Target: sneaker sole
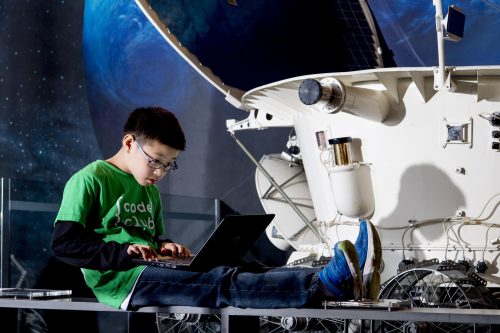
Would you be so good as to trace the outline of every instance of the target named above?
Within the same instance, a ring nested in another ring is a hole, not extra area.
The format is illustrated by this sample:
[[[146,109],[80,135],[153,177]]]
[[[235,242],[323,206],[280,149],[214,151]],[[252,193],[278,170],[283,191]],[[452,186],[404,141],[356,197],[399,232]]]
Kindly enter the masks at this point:
[[[338,246],[342,251],[346,260],[348,267],[353,280],[353,295],[355,300],[361,299],[362,293],[361,273],[358,264],[357,266],[358,260],[357,253],[355,248],[353,244],[348,240],[340,241]],[[354,254],[351,256],[350,254]]]
[[[363,288],[363,298],[372,300],[377,299],[380,288],[380,276],[381,254],[381,244],[379,236],[371,222],[367,221],[367,226],[368,244],[366,258],[362,276]]]

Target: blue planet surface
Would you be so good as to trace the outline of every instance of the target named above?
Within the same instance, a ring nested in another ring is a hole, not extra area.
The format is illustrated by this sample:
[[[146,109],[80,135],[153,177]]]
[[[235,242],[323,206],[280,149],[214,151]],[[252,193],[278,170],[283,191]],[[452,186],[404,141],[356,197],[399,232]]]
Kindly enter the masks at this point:
[[[198,93],[192,86],[196,74],[163,39],[138,8],[133,1],[114,1],[110,2],[86,1],[84,17],[83,46],[85,62],[85,69],[90,109],[97,135],[108,138],[114,136],[119,139],[122,125],[127,114],[136,106],[160,105],[168,108],[177,113],[182,112],[182,105],[198,97]],[[106,152],[111,150],[103,139],[101,146]]]
[[[394,54],[394,59],[398,67],[417,66],[436,66],[438,62],[435,23],[436,8],[431,0],[420,1],[400,0],[370,0],[369,4],[373,12],[374,16],[389,47]],[[492,0],[446,1],[442,0],[443,15],[446,15],[448,6],[455,5],[461,9],[466,16],[463,39],[458,42],[445,42],[446,65],[453,66],[465,66],[496,65],[500,64],[500,38],[498,34],[500,27],[500,1]]]

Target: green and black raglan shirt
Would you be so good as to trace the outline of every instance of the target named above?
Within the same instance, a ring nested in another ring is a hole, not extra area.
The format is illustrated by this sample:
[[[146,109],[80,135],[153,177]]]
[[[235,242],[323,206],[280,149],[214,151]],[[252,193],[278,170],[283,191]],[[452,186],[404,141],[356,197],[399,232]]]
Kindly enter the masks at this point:
[[[160,196],[157,186],[142,186],[129,174],[104,161],[100,160],[90,164],[72,176],[66,184],[60,209],[56,219],[54,235],[52,241],[52,250],[56,257],[69,264],[82,268],[86,283],[93,291],[99,301],[114,307],[118,308],[130,292],[144,267],[134,265],[126,252],[129,244],[134,243],[158,247],[159,237],[164,233]]]

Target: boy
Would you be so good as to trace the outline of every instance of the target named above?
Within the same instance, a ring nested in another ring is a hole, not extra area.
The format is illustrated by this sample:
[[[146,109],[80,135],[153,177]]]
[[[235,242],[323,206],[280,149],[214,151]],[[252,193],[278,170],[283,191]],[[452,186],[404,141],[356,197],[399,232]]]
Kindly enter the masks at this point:
[[[56,219],[51,248],[54,255],[63,262],[81,268],[87,285],[91,288],[99,301],[116,308],[129,309],[155,305],[178,305],[216,307],[228,306],[270,308],[315,306],[322,299],[376,298],[379,286],[379,270],[381,258],[380,240],[374,227],[369,221],[361,221],[359,235],[354,246],[350,241],[341,241],[334,247],[335,257],[325,268],[277,268],[258,273],[248,271],[241,267],[217,267],[207,272],[194,272],[134,265],[132,258],[141,257],[147,260],[155,260],[159,254],[183,257],[191,254],[188,248],[169,240],[159,240],[164,230],[159,192],[155,184],[167,173],[177,169],[176,158],[185,147],[184,134],[174,114],[160,108],[150,107],[136,109],[129,116],[124,128],[121,148],[115,155],[105,161],[95,161],[73,175],[66,185],[60,209]]]

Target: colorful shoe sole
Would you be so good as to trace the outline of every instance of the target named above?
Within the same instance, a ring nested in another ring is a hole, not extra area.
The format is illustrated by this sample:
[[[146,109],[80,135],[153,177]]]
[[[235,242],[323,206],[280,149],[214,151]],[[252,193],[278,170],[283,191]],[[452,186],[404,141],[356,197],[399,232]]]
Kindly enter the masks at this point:
[[[360,260],[359,266],[362,273],[362,298],[369,300],[377,300],[380,289],[380,269],[382,257],[382,251],[380,237],[374,225],[369,221],[363,219],[360,223],[360,233],[356,241],[355,246],[359,256]]]

